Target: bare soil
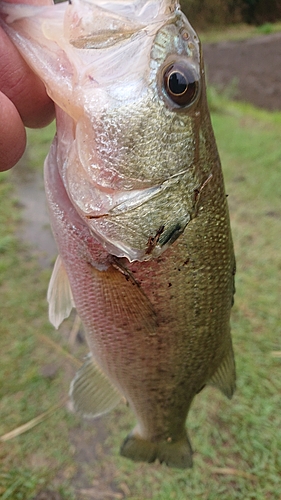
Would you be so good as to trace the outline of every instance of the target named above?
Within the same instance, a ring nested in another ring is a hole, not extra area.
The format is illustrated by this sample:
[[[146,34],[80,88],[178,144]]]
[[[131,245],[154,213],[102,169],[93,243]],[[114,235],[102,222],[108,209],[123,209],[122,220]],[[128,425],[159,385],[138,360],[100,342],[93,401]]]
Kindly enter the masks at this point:
[[[277,110],[281,110],[281,32],[277,34],[262,36],[238,42],[227,42],[207,44],[203,47],[206,69],[207,79],[208,83],[216,86],[222,90],[233,85],[234,89],[234,98],[240,100],[249,102],[256,106],[272,111]]]

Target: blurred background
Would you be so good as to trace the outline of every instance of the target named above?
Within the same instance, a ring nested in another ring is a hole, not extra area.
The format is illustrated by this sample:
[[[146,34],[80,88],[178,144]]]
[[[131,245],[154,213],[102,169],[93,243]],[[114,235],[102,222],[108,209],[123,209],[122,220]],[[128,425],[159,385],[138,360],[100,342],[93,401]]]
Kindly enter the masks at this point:
[[[91,422],[80,419],[69,410],[67,395],[70,382],[87,351],[83,330],[75,313],[57,331],[49,324],[46,297],[46,293],[56,254],[56,249],[49,226],[45,200],[42,167],[55,131],[55,123],[42,130],[28,130],[28,149],[19,164],[10,172],[0,174],[0,494],[0,500],[108,500],[119,499],[142,500],[281,500],[281,250],[281,4],[279,0],[191,0],[183,2],[183,9],[202,40],[208,87],[208,97],[215,134],[222,162],[229,205],[237,261],[236,294],[231,323],[237,370],[237,391],[232,401],[227,401],[216,389],[206,388],[194,401],[187,422],[188,431],[194,448],[194,469],[186,471],[172,470],[158,464],[135,464],[119,457],[119,446],[134,424],[134,418],[126,406],[120,405],[109,415]]]
[[[281,18],[281,5],[279,0],[193,0],[183,0],[181,4],[190,21],[195,24],[198,28],[205,28],[211,25],[221,26],[244,22],[253,25],[261,25],[270,22],[274,22]]]

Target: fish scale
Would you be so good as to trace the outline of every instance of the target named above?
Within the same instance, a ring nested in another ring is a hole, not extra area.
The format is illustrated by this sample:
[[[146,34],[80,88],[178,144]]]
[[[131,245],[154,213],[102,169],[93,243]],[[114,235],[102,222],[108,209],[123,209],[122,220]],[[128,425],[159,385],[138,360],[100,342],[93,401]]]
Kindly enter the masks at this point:
[[[121,446],[121,454],[129,459],[151,462],[158,460],[172,467],[192,467],[192,448],[184,425],[192,401],[205,385],[214,385],[231,399],[235,388],[235,366],[230,333],[230,310],[233,302],[235,263],[223,177],[207,104],[202,55],[198,37],[175,2],[152,0],[123,0],[107,3],[103,0],[73,0],[70,4],[49,5],[45,7],[21,6],[1,3],[0,11],[4,28],[30,66],[44,82],[56,105],[57,133],[45,163],[45,184],[52,228],[59,252],[48,290],[49,319],[57,328],[75,306],[84,326],[91,353],[71,383],[70,395],[74,409],[88,418],[94,418],[114,408],[125,397],[138,423]]]

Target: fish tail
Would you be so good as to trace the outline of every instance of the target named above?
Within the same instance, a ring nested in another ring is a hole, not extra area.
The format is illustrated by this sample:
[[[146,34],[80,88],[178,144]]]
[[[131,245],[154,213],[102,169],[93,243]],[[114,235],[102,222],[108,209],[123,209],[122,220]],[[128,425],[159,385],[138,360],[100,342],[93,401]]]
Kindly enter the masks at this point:
[[[186,434],[182,439],[175,441],[170,440],[170,438],[166,440],[155,442],[143,439],[139,435],[132,431],[125,440],[121,448],[120,453],[121,455],[134,461],[142,461],[150,463],[154,462],[155,460],[159,460],[160,463],[164,463],[168,466],[182,469],[191,468],[193,464],[192,457],[192,447]]]

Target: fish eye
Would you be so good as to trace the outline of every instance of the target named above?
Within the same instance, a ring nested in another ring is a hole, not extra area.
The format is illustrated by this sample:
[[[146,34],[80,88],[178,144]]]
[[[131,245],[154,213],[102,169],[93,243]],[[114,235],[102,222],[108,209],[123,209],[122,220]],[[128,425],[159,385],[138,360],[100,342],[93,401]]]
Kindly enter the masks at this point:
[[[163,76],[163,83],[165,92],[168,97],[176,104],[181,107],[186,107],[193,103],[196,98],[198,94],[199,86],[199,78],[195,73],[194,69],[190,67],[185,64],[181,64],[176,62],[171,64],[164,69]]]

